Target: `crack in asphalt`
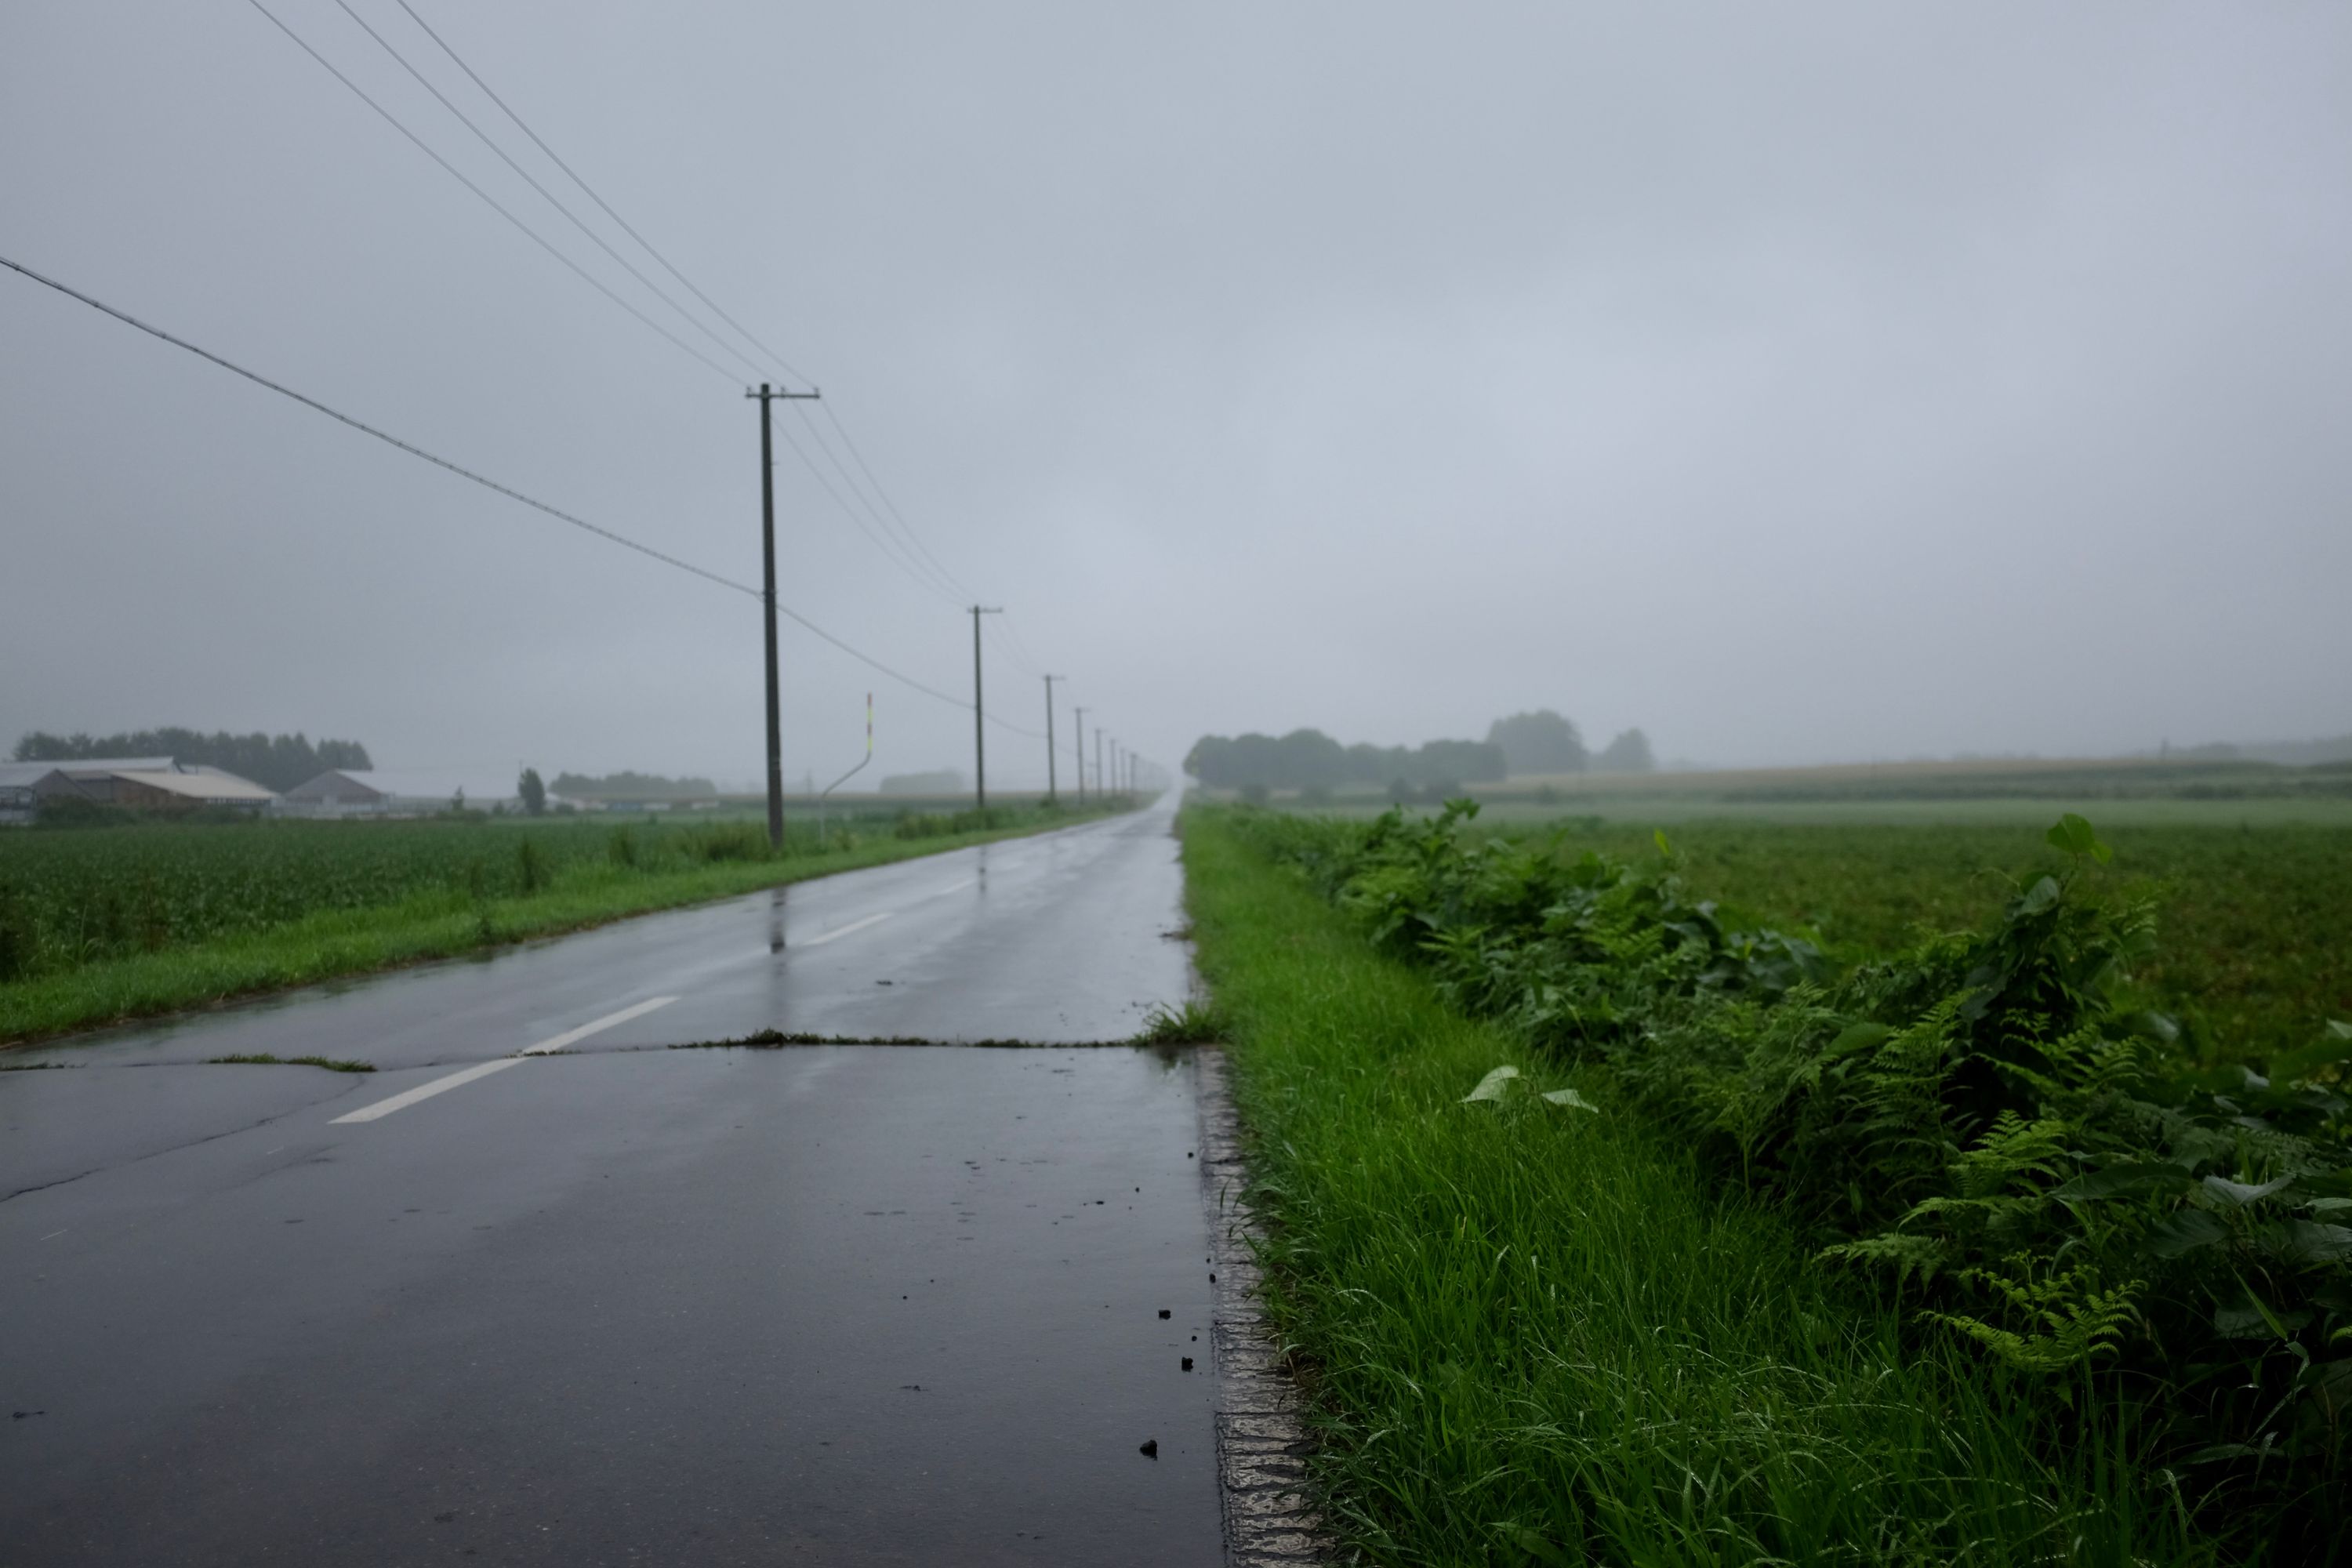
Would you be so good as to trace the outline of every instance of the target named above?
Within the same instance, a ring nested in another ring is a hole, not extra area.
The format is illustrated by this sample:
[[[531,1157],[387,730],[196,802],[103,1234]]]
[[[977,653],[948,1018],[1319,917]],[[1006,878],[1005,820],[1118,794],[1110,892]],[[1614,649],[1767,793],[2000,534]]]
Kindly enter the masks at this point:
[[[146,1162],[247,1132],[316,1109],[320,1102],[313,1102],[284,1110],[240,1126],[200,1136],[142,1153],[118,1163],[93,1167],[71,1175],[17,1189],[0,1196],[0,1205],[20,1197],[69,1184],[95,1175],[129,1168]],[[358,1085],[344,1092],[354,1092]]]

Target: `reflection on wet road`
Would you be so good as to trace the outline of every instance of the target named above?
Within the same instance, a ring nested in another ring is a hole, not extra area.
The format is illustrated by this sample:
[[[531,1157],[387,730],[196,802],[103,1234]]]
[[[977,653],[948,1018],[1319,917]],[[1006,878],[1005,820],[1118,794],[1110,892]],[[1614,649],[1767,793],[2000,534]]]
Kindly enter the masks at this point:
[[[1170,804],[1133,816],[634,922],[472,964],[450,964],[46,1053],[77,1070],[0,1074],[0,1531],[11,1562],[415,1562],[1213,1563],[1219,1557],[1207,1282],[1191,1058],[1146,1051],[825,1046],[773,1050],[641,1048],[762,1030],[951,1040],[1119,1038],[1186,984]],[[196,1065],[207,1057],[261,1051],[376,1059],[377,1074]]]

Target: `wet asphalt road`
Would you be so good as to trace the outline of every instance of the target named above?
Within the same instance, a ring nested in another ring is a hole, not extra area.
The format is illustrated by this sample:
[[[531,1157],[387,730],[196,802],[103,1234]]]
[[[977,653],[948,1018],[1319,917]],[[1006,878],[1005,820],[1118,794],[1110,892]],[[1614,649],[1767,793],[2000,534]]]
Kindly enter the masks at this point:
[[[641,921],[554,942],[47,1051],[74,1069],[0,1074],[0,1557],[14,1563],[1215,1563],[1221,1555],[1194,1074],[1189,1056],[1137,1050],[826,1045],[771,1050],[652,1048],[769,1028],[842,1036],[1073,1042],[1119,1038],[1187,984],[1170,802],[1135,816]],[[211,1056],[264,1051],[374,1060],[376,1074],[203,1064]]]

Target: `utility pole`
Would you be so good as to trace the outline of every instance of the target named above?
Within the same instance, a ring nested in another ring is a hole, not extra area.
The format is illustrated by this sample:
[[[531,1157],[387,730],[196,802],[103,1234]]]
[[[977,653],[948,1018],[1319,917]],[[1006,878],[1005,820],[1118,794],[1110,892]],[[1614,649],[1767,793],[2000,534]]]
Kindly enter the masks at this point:
[[[1046,734],[1049,770],[1047,804],[1057,804],[1056,761],[1054,736],[1054,721],[1053,685],[1055,680],[1068,678],[1048,674],[1043,677],[1045,692],[1047,726]]]
[[[973,619],[976,795],[978,808],[984,812],[987,805],[985,787],[983,716],[982,690],[982,658],[981,616],[985,614],[1003,613],[1001,608],[989,608],[976,604],[969,608]]]
[[[1102,770],[1103,750],[1103,734],[1098,725],[1096,739],[1095,774],[1097,792],[1102,793],[1105,781]]]
[[[1087,797],[1087,775],[1085,763],[1085,740],[1083,721],[1087,709],[1083,707],[1073,707],[1076,728],[1074,747],[1076,757],[1079,805],[1083,806]]]
[[[763,596],[765,656],[766,780],[768,831],[772,847],[782,847],[783,826],[775,552],[772,439],[769,403],[778,399],[815,399],[821,395],[815,390],[798,395],[761,383],[756,392],[747,392],[746,398],[756,398],[760,404],[762,510]]]

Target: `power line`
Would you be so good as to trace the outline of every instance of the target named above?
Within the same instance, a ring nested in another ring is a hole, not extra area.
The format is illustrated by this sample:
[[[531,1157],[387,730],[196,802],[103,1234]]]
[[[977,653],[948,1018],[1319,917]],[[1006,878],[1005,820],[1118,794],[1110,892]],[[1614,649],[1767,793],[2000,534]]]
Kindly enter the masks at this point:
[[[1024,672],[1034,678],[1040,677],[1045,673],[1016,642],[1002,630],[998,630],[992,638],[1004,657],[1020,667]]]
[[[814,440],[874,522],[883,531],[879,536],[868,531],[868,535],[913,581],[960,605],[965,596],[952,578],[916,552],[916,547],[891,530],[890,520],[877,509],[815,420],[805,407],[794,408]]]
[[[405,0],[395,1],[451,59],[566,175],[657,262],[724,321],[797,380],[813,386],[812,381],[732,317],[663,255],[598,194],[527,124]]]
[[[0,256],[0,265],[34,281],[406,453],[591,534],[720,586],[761,599],[761,590],[678,558],[541,500],[387,432],[138,318],[5,256]],[[781,602],[776,610],[824,641],[904,685],[961,710],[970,704],[904,674],[841,639]],[[1039,733],[991,716],[989,721],[1015,732],[1037,739]]]
[[[247,2],[332,76],[456,179],[554,258],[648,328],[731,382],[738,379],[737,373],[713,360],[656,322],[544,238],[462,173],[349,78],[258,0]]]
[[[756,375],[761,371],[758,363],[718,334],[650,279],[550,192],[461,110],[345,0],[334,0],[339,7],[486,146],[596,246],[688,323],[708,337],[723,353],[731,354]]]
[[[958,605],[968,595],[961,584],[940,564],[893,502],[830,405],[824,412],[883,507],[877,509],[805,410],[796,411],[857,502],[847,501],[789,432],[784,437],[843,512],[892,563],[924,587]],[[712,300],[598,194],[404,0],[396,0],[408,16],[530,140],[651,257],[739,334],[799,381],[810,380]],[[625,258],[531,175],[344,0],[336,4],[475,136],[584,235],[695,329],[758,374],[757,362],[729,343]],[[393,126],[517,227],[645,324],[704,363],[733,379],[733,374],[655,322],[497,202],[261,4],[261,0],[248,2]],[[858,515],[861,506],[881,530],[878,534]]]
[[[920,576],[914,576],[909,569],[874,531],[843,497],[838,489],[788,427],[779,423],[774,431],[800,460],[847,520],[893,564],[907,572],[918,585],[936,593],[942,591]]]
[[[400,6],[458,68],[564,174],[655,260],[723,321],[795,379],[808,383],[811,379],[799,371],[786,358],[745,327],[673,263],[593,188],[495,91],[482,76],[465,61],[448,42],[421,16],[408,0],[395,0]],[[879,480],[831,405],[827,403],[823,411],[828,423],[832,425],[874,495],[882,503],[879,510],[875,509],[859,486],[856,476],[851,475],[805,410],[794,410],[810,427],[812,434],[849,488],[882,527],[886,534],[889,533],[891,521],[895,520],[898,531],[891,540],[907,552],[915,567],[919,581],[921,573],[926,570],[936,579],[938,584],[948,596],[959,602],[970,596],[964,587],[940,562],[912,528]],[[520,174],[521,170],[469,120],[466,120],[468,127]],[[572,220],[610,254],[612,249],[575,217]],[[426,82],[427,88],[446,105],[447,100]],[[683,315],[688,314],[667,296],[661,296]],[[403,58],[402,64],[416,75],[415,68]],[[697,321],[696,325],[716,340],[715,335]],[[544,195],[548,194],[533,180],[531,184]],[[631,267],[631,273],[645,281],[642,274]],[[336,0],[348,11],[347,0]],[[851,510],[845,503],[842,503],[845,511]],[[555,204],[570,216],[569,211]],[[553,204],[554,198],[551,195],[547,198]],[[452,113],[457,112],[452,104]],[[891,552],[886,547],[886,555]]]
[[[961,599],[971,597],[957,579],[938,560],[907,521],[873,471],[830,403],[822,409],[891,517],[897,520],[901,531],[920,555]]]
[[[635,268],[534,177],[352,8],[347,0],[335,3],[478,139],[596,245],[681,317],[758,375],[761,364],[725,340]],[[404,0],[400,0],[404,12],[524,133],[642,247],[740,335],[798,379],[807,379],[745,329],[669,262],[571,168]],[[835,500],[889,560],[926,589],[934,589],[954,603],[961,600],[961,589],[940,573],[937,581],[923,576],[924,562],[897,540],[877,535],[820,473],[816,474]],[[859,489],[856,480],[804,410],[797,410],[812,437],[858,502],[887,533],[888,524]],[[816,467],[788,435],[787,440],[814,472]]]
[[[1032,655],[1028,646],[1009,615],[1002,624],[1003,634],[1011,639],[1015,658],[1028,668],[1032,675],[1042,675],[1042,668]]]
[[[779,432],[844,515],[891,562],[920,585],[956,603],[961,588],[908,525],[840,421],[828,406],[826,416],[887,512],[875,507],[814,421],[802,415],[806,429],[858,501],[853,506],[787,428]],[[454,178],[578,276],[667,341],[731,381],[734,374],[660,325],[585,269],[475,183],[257,0],[248,2],[310,57]],[[756,598],[760,591],[677,560],[521,494],[375,429],[19,267],[25,273],[140,327],[400,447],[568,522]],[[808,379],[726,312],[628,224],[504,102],[405,0],[401,7],[528,137],[651,256],[745,339],[801,381]],[[756,363],[730,345],[632,266],[525,171],[343,0],[337,5],[457,119],[562,215],[680,316],[756,371]],[[963,702],[879,662],[779,603],[776,610],[825,641],[909,688],[960,708]],[[1041,733],[988,714],[987,721],[1013,732],[1042,739]],[[879,534],[859,514],[860,506],[873,518]],[[1034,666],[1023,652],[1017,661]],[[895,518],[900,534],[889,532]]]

